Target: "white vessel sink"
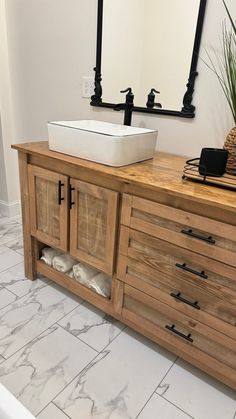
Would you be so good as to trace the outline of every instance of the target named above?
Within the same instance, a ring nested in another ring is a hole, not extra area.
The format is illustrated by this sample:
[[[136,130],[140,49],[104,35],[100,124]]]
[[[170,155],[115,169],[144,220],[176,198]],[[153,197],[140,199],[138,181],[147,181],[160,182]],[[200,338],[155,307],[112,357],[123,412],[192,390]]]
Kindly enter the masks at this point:
[[[127,126],[92,120],[82,120],[80,121],[58,121],[48,123],[49,141],[49,148],[52,150],[111,166],[122,166],[152,158],[155,150],[157,138],[157,131],[141,128]]]

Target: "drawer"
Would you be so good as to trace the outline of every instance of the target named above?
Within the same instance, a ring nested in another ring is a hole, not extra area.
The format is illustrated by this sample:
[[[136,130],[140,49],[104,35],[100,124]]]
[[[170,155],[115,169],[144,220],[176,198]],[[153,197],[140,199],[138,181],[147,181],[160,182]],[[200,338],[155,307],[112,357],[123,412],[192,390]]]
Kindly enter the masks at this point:
[[[118,261],[118,278],[138,289],[175,307],[193,317],[219,330],[236,339],[236,273],[235,269],[181,248],[161,240],[123,226],[121,230],[120,243],[120,251]]]
[[[232,266],[236,266],[236,226],[234,226],[178,209],[151,201],[133,196],[129,195],[125,195],[123,203],[121,223],[136,230],[141,231],[153,236],[172,243],[200,254],[206,255],[210,258],[223,262]]]
[[[124,290],[124,294],[122,314],[123,317],[137,322],[137,328],[142,326],[142,320],[147,321],[149,330],[156,330],[157,336],[159,330],[175,342],[177,350],[180,344],[188,347],[188,351],[198,350],[225,365],[234,371],[234,380],[236,380],[236,350],[235,341],[228,337],[201,323],[196,321],[161,302],[151,297],[146,295],[132,287],[125,285]]]

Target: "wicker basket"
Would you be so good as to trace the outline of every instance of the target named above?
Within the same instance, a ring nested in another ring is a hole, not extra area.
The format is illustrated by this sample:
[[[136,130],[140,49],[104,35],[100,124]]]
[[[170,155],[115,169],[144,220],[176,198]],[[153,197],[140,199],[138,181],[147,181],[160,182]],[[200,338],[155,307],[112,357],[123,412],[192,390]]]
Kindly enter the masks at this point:
[[[235,127],[232,129],[231,130],[226,138],[224,145],[224,149],[228,150],[229,154],[227,162],[226,171],[228,173],[232,175],[236,175],[236,127]]]

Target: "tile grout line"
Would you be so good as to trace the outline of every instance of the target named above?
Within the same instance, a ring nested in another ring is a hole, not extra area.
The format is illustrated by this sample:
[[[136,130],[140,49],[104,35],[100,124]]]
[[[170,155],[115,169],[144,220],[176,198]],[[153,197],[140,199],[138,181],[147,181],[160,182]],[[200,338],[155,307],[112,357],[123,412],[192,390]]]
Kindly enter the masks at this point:
[[[137,415],[135,419],[139,419],[138,418],[148,403],[155,393],[157,394],[156,391],[157,389],[165,378],[169,372],[175,364],[178,359],[178,357],[176,357],[176,358],[173,362],[172,364],[167,371],[161,380],[158,384],[155,389],[146,402],[142,408]]]
[[[37,419],[39,415],[51,404],[52,404],[65,415],[66,418],[71,419],[71,417],[66,414],[66,413],[61,410],[63,409],[61,409],[52,401],[50,402],[42,409],[38,412],[36,417]]]
[[[73,333],[66,329],[62,326],[60,324],[56,323],[58,327],[69,333],[70,335],[77,339],[81,342],[83,343],[91,349],[95,351],[98,355],[99,354],[101,353],[96,349],[91,346],[87,343],[85,342],[81,339],[73,334]]]
[[[98,350],[94,348],[90,345],[84,341],[79,337],[75,335],[69,330],[62,326],[57,322],[58,326],[59,326],[68,332],[73,336],[77,338],[79,341],[84,343],[89,347],[97,352],[98,354],[102,352],[107,346],[108,345],[113,342],[120,333],[126,329],[126,327],[121,321],[120,323],[124,326],[120,332],[119,332],[117,336],[116,336],[110,341],[109,342],[105,347],[101,349],[101,351]],[[85,305],[86,303],[91,304],[84,300],[83,300],[81,304],[81,306],[86,307],[84,308],[88,309]],[[70,314],[78,308],[78,306],[71,311],[68,315]],[[97,310],[99,310],[106,315],[106,313],[99,309]],[[110,322],[106,322],[111,325],[113,324]],[[63,318],[59,320],[59,321],[63,320]],[[96,307],[91,305],[91,306],[96,308]],[[66,317],[67,317],[67,315],[63,316]]]
[[[22,297],[18,297],[13,291],[9,290],[5,287],[3,287],[0,289],[0,293],[2,290],[5,290],[12,294],[15,298],[16,296],[16,300]],[[0,310],[1,310],[5,308],[9,305],[15,303],[13,302],[15,301],[11,302],[4,306],[0,308]]]
[[[37,338],[39,337],[48,330],[52,327],[58,324],[56,323],[59,321],[60,321],[66,316],[71,313],[74,309],[69,312],[61,317],[48,327],[43,330],[40,334],[36,336],[27,343],[21,347],[16,351],[8,357],[6,359],[0,352],[0,355],[6,360],[2,362],[5,363],[3,362],[7,361],[14,355],[25,347],[31,343]],[[48,286],[50,286],[50,284],[45,285]],[[21,297],[18,299],[22,298],[24,297]],[[46,287],[41,287],[44,288]],[[78,307],[79,303],[77,306]],[[64,328],[63,330],[65,330]]]
[[[16,255],[18,255],[22,256],[22,260],[21,262],[17,262],[17,263],[13,265],[8,267],[9,268],[3,269],[1,272],[0,270],[0,274],[2,274],[11,269],[15,267],[20,264],[24,263],[24,256],[16,252],[13,250],[12,251],[16,253],[18,254]],[[8,248],[6,248],[9,250],[12,250]],[[0,253],[0,257],[1,259],[1,255]]]
[[[172,405],[177,409],[181,411],[186,414],[189,418],[194,419],[195,419],[193,416],[188,413],[178,406],[174,404],[174,403],[167,399],[163,396],[158,394],[159,393],[156,393],[157,395],[164,399],[164,400]]]
[[[67,418],[71,419],[71,417],[69,416],[59,407],[52,401],[51,403],[64,414]]]
[[[96,356],[89,361],[82,369],[82,370],[77,373],[61,390],[44,406],[37,414],[37,416],[52,403],[58,408],[58,406],[54,402],[55,398],[63,392],[67,386],[69,386],[78,376],[79,375],[87,368],[90,364],[91,363],[100,355],[100,353],[96,353]],[[64,412],[60,407],[59,409],[64,413]],[[71,419],[70,416],[69,418]]]
[[[45,283],[45,284],[39,287],[34,290],[32,290],[20,296],[19,296],[13,292],[14,291],[8,289],[8,287],[12,286],[11,285],[7,285],[1,289],[5,289],[13,294],[17,297],[17,299],[23,298],[30,294],[32,292],[37,291],[35,290],[40,290],[49,285],[49,283]],[[37,279],[39,279],[38,277]],[[15,285],[14,283],[13,285]],[[33,284],[33,281],[32,282]]]
[[[79,372],[78,373],[64,388],[57,393],[51,401],[57,407],[56,403],[54,403],[54,401],[66,388],[67,387],[84,371],[89,365],[91,363],[103,352],[105,351],[107,347],[112,343],[110,342],[109,342],[89,363]],[[114,342],[116,339],[127,327],[124,328],[124,329],[120,331],[118,335],[116,336],[112,342]],[[61,409],[63,412],[63,413],[65,412]]]

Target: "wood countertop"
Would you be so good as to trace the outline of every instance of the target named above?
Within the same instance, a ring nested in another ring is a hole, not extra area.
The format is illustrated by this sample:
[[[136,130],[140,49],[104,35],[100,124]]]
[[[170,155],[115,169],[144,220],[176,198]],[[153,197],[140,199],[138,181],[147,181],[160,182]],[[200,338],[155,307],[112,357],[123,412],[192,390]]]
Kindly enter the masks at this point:
[[[182,179],[182,173],[185,162],[187,158],[159,152],[156,152],[154,158],[146,161],[117,168],[104,165],[85,160],[49,150],[47,141],[42,141],[38,142],[34,142],[12,145],[12,148],[25,153],[54,159],[75,165],[81,168],[90,170],[96,174],[108,176],[123,182],[150,189],[156,192],[160,191],[170,193],[173,195],[188,198],[197,202],[209,203],[211,205],[215,203],[217,206],[230,211],[234,211],[236,216],[236,192],[216,187],[201,184]]]

